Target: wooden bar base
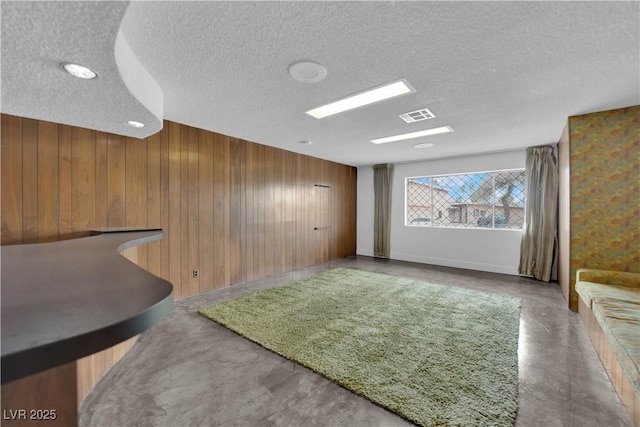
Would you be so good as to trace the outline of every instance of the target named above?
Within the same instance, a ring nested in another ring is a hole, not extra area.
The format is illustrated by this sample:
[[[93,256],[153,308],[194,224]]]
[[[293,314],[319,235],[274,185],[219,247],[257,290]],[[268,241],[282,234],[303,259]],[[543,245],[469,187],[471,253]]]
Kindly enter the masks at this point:
[[[77,386],[76,361],[54,368],[2,385],[1,390],[2,426],[13,427],[59,427],[73,427],[78,425],[77,397]]]

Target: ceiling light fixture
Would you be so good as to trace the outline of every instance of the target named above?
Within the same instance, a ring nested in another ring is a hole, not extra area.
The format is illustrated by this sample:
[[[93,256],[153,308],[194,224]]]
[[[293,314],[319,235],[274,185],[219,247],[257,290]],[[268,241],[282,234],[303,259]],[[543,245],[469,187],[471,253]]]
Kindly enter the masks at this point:
[[[126,124],[129,126],[136,128],[140,128],[145,127],[145,123],[144,125],[143,123],[131,120],[127,120],[129,121],[125,121],[125,125]]]
[[[418,149],[429,148],[435,145],[432,143],[422,143],[414,145],[414,148]]]
[[[405,94],[416,92],[405,80],[401,80],[359,93],[305,112],[318,119],[322,118],[346,111],[375,103]]]
[[[307,140],[302,140],[297,142],[301,143],[300,144],[306,145],[310,145],[314,142]]]
[[[446,133],[453,132],[453,129],[449,126],[435,128],[414,132],[397,135],[381,138],[371,140],[372,143],[379,144],[398,141],[426,136],[429,136]]]
[[[289,68],[289,73],[295,80],[306,83],[315,83],[323,80],[327,74],[327,69],[323,66],[317,63],[310,61],[302,61],[292,64]]]
[[[86,67],[76,64],[71,63],[63,64],[63,68],[70,74],[75,77],[83,79],[92,79],[97,77],[97,74],[92,70]]]

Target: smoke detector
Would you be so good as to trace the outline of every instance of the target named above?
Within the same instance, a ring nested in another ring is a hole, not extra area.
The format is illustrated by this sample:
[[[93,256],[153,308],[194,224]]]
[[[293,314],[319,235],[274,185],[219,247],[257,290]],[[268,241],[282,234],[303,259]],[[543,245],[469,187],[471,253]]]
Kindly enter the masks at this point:
[[[435,118],[435,115],[431,112],[427,108],[422,109],[406,113],[399,115],[399,117],[403,119],[406,123],[412,123],[424,120]]]
[[[300,61],[291,65],[288,70],[291,77],[300,82],[309,83],[315,83],[323,80],[327,75],[327,69],[320,64],[310,61]]]

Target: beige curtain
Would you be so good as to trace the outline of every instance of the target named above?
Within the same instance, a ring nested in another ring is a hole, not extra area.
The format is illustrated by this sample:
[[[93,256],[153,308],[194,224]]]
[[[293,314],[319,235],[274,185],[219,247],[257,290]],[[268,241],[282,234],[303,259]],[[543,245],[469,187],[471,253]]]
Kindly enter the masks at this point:
[[[558,170],[553,148],[549,146],[542,147],[532,147],[527,149],[525,170],[526,178],[526,200],[524,233],[522,237],[518,272],[522,275],[532,276],[546,282],[550,282],[557,231],[558,187]]]
[[[393,164],[379,164],[373,166],[374,172],[374,193],[375,197],[374,208],[374,256],[379,257],[390,258],[390,252],[391,200],[391,191],[393,171]]]

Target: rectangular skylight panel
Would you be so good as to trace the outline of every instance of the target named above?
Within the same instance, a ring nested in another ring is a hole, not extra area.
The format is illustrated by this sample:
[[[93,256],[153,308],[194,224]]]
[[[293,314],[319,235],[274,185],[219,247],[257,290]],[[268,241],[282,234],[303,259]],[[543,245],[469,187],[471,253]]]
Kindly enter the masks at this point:
[[[375,103],[409,93],[415,92],[404,79],[389,84],[366,91],[334,102],[308,111],[306,113],[318,119],[330,116],[339,113]]]
[[[435,128],[419,131],[397,135],[381,138],[371,140],[372,143],[379,144],[393,142],[410,139],[452,132],[454,130],[449,126]]]

